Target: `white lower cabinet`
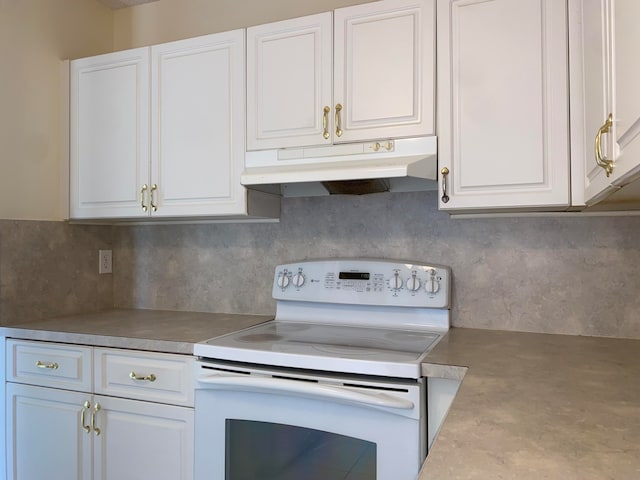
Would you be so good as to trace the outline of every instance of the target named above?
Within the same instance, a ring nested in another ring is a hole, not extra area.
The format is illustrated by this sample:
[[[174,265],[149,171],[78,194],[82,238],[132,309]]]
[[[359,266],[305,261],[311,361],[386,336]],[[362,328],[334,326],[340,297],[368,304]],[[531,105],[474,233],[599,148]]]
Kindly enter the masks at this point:
[[[6,345],[6,375],[7,479],[16,480],[46,479],[51,480],[189,480],[193,479],[194,423],[192,371],[193,358],[187,356],[16,340],[8,339]],[[117,385],[120,390],[114,392],[127,398],[96,393],[103,391],[108,378],[108,385]],[[79,380],[78,387],[69,387],[70,380]],[[105,380],[94,387],[93,378]]]
[[[100,435],[94,435],[94,480],[138,480],[142,479],[183,480],[193,479],[193,457],[194,411],[190,408],[102,396],[95,396],[93,405],[100,405],[100,410],[97,415],[96,427],[100,429]]]
[[[27,385],[8,383],[6,389],[7,423],[7,478],[14,480],[46,479],[51,480],[79,480],[92,478],[92,434],[83,430],[80,421],[84,402],[90,401],[91,396],[85,393]],[[89,409],[85,409],[85,421],[89,421],[91,414]]]

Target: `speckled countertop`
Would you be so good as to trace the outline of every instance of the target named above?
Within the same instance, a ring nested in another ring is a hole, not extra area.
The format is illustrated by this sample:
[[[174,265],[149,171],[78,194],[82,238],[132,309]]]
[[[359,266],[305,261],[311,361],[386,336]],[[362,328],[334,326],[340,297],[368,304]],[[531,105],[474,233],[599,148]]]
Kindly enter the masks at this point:
[[[242,329],[272,319],[268,316],[145,310],[114,310],[99,313],[61,317],[26,324],[0,328],[0,335],[17,338],[92,345],[173,353],[192,354],[194,343]]]
[[[432,351],[422,369],[424,375],[464,380],[420,474],[420,480],[491,479],[541,480],[630,480],[640,478],[640,340],[611,339],[454,328]],[[16,326],[0,328],[0,335],[21,338],[165,352],[191,354],[194,343],[260,323],[272,317],[262,316],[143,310],[115,310],[102,313],[59,318]]]
[[[463,369],[451,369],[448,365],[468,367],[462,384],[420,475],[420,480],[432,479],[605,480],[640,480],[640,340],[599,338],[465,329],[452,329],[430,354],[422,370],[453,379]]]

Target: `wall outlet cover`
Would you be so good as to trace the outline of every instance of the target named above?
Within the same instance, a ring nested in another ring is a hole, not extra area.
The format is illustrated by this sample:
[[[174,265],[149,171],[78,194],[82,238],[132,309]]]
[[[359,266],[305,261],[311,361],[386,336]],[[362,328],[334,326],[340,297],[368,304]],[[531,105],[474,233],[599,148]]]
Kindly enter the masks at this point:
[[[112,273],[112,250],[99,250],[99,274],[108,274]]]

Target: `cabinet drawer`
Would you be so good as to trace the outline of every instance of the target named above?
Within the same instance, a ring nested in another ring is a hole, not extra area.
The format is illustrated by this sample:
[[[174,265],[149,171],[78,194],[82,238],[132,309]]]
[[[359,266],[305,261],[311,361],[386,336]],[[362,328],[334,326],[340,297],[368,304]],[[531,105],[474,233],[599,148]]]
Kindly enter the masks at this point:
[[[92,391],[92,347],[8,339],[6,345],[6,371],[7,381],[79,391],[88,392]]]
[[[193,358],[189,356],[143,352],[125,350],[96,348],[94,352],[95,356],[96,375],[95,392],[101,394],[177,405],[194,406],[193,362]]]

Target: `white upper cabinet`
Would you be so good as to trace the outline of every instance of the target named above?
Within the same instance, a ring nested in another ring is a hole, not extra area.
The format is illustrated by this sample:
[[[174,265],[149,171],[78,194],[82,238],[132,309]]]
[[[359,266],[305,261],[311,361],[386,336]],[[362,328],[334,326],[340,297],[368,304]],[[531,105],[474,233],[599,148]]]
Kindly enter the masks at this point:
[[[565,2],[554,0],[438,0],[437,78],[438,102],[438,154],[440,175],[440,209],[453,211],[519,209],[549,210],[567,208],[570,199],[569,174],[567,27],[567,7]]]
[[[329,114],[332,109],[332,13],[325,13],[316,15],[258,26],[247,29],[247,149],[260,149],[331,143],[330,129],[334,123]]]
[[[153,216],[171,217],[193,215],[243,214],[245,210],[245,191],[239,180],[244,163],[244,76],[244,30],[237,30],[232,32],[205,36],[151,47],[151,170],[150,185],[153,201],[149,206]]]
[[[240,182],[245,150],[245,30],[236,30],[196,38],[78,60],[71,62],[71,107],[70,216],[75,219],[94,218],[202,218],[213,217],[278,216],[279,202],[266,194],[247,192]]]
[[[380,138],[395,138],[426,135],[433,135],[435,131],[434,105],[435,23],[434,2],[430,0],[391,0],[338,9],[334,12],[334,111],[338,124],[334,126],[334,142],[359,141]]]
[[[572,80],[571,88],[572,108],[572,147],[573,167],[577,173],[574,189],[577,194],[573,201],[594,205],[640,175],[640,79],[640,64],[638,60],[638,47],[640,43],[640,30],[637,25],[640,14],[640,3],[635,0],[572,0],[570,4],[571,10],[571,58]]]
[[[141,186],[149,181],[149,56],[147,47],[82,59],[71,62],[70,92],[70,213],[72,218],[131,217],[144,215],[141,209]]]
[[[251,150],[318,145],[385,138],[397,138],[434,134],[434,63],[435,20],[433,0],[384,0],[377,2],[338,9],[332,14],[326,13],[254,27],[247,30],[247,148]]]

